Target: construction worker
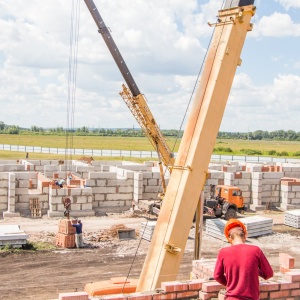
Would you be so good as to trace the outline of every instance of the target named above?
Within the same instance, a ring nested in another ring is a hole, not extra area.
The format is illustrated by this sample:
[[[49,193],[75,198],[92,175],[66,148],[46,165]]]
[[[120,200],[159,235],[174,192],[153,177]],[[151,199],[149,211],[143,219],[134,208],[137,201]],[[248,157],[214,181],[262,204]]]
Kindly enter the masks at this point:
[[[82,228],[82,224],[81,220],[78,220],[76,224],[72,224],[72,226],[76,228],[75,241],[76,247],[78,248],[82,248],[83,246]]]
[[[223,248],[219,251],[214,272],[214,279],[218,282],[226,287],[226,300],[240,299],[259,300],[259,276],[267,280],[273,276],[273,271],[267,259],[262,251],[258,246],[245,244],[247,233],[245,225],[240,221],[236,219],[230,219],[225,226],[224,233],[231,246]]]

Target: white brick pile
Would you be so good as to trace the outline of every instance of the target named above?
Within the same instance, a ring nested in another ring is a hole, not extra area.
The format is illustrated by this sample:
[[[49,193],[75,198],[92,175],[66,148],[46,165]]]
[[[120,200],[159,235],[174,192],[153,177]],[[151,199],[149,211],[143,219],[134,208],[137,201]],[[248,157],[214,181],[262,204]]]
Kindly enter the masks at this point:
[[[285,176],[283,172],[252,172],[252,203],[249,207],[254,210],[265,209],[271,206],[280,206],[280,179]]]
[[[281,201],[280,208],[284,210],[299,208],[300,208],[300,181],[294,178],[290,178],[290,180],[286,179],[286,180],[283,179],[281,183]]]

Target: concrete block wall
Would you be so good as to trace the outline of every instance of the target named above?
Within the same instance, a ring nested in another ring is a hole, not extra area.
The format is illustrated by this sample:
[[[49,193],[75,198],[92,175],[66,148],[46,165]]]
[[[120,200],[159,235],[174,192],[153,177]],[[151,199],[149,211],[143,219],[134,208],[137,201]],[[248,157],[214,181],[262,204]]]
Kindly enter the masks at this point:
[[[71,200],[71,204],[70,209],[72,212],[72,216],[89,216],[95,214],[92,206],[93,198],[92,192],[92,188],[88,187],[84,188],[58,188],[55,186],[50,186],[49,191],[49,205],[48,216],[51,217],[59,216],[62,217],[65,210],[64,201],[67,197]]]
[[[160,176],[156,162],[149,162],[142,164],[117,161],[92,161],[92,165],[79,161],[64,161],[63,165],[56,160],[22,160],[18,161],[0,161],[0,172],[1,176],[0,183],[0,213],[11,210],[22,214],[29,213],[29,199],[37,196],[42,204],[43,212],[52,211],[54,207],[50,207],[49,186],[44,184],[55,177],[59,179],[66,177],[67,166],[71,166],[71,172],[83,181],[85,186],[92,188],[92,209],[99,212],[123,211],[129,209],[132,205],[133,200],[137,205],[140,200],[158,200],[158,195],[162,190]],[[254,210],[265,209],[268,202],[275,206],[280,206],[283,210],[298,208],[300,196],[300,191],[298,192],[298,184],[282,183],[281,179],[289,175],[298,175],[293,177],[297,181],[300,177],[300,167],[296,164],[281,163],[273,164],[254,163],[212,162],[209,167],[207,179],[204,188],[204,196],[209,198],[211,185],[226,184],[239,186],[243,193],[246,204],[250,204],[250,208]],[[43,173],[45,177],[39,181],[37,177],[37,173]],[[15,174],[14,178],[9,176],[6,174]],[[32,169],[36,171],[28,171],[26,166],[30,166],[28,170]]]
[[[89,178],[85,180],[85,185],[92,188],[93,199],[92,202],[92,206],[95,211],[100,213],[107,212],[116,211],[114,212],[128,210],[132,206],[133,194],[133,176],[131,176],[129,172],[124,173],[129,176],[125,178],[118,178],[116,172],[89,172]]]
[[[37,179],[37,173],[35,172],[14,172],[15,176],[15,211],[20,213],[22,217],[23,216],[26,216],[30,215],[30,207],[29,203],[30,201],[29,199],[33,197],[29,193],[29,188],[31,187],[36,189],[37,187],[38,180]]]
[[[11,174],[7,172],[4,172],[0,173],[0,212],[3,212],[8,210],[8,198],[10,197],[9,194],[12,196],[14,195],[14,187],[15,181],[14,179],[10,186],[10,184],[9,179],[10,181],[9,174]]]
[[[295,209],[296,209],[300,208],[300,180],[296,178],[283,178],[281,181],[281,191],[280,189],[281,201],[280,208],[284,210]]]

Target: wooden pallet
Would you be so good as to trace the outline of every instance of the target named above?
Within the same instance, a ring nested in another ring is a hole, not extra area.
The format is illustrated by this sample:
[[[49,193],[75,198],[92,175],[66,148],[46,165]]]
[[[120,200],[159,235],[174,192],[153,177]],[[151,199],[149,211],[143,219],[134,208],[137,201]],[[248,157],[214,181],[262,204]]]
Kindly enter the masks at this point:
[[[41,210],[39,200],[39,198],[30,198],[29,201],[30,201],[30,205],[31,217],[35,218],[39,218],[43,215],[41,215]]]

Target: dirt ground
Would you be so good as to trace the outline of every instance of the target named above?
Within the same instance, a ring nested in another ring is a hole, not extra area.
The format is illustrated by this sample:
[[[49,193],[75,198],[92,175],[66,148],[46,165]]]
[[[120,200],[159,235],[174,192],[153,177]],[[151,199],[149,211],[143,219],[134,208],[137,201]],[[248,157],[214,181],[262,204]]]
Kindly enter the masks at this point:
[[[140,238],[139,233],[141,223],[147,220],[150,216],[133,215],[129,212],[122,214],[111,214],[107,216],[82,218],[84,233],[85,248],[79,249],[67,249],[57,248],[46,251],[20,251],[16,253],[0,253],[0,299],[7,300],[30,299],[58,299],[58,293],[78,291],[83,291],[86,283],[109,279],[113,277],[126,276],[138,278],[149,246],[149,242]],[[250,239],[247,241],[261,247],[268,258],[275,272],[279,270],[278,256],[279,252],[286,252],[295,257],[296,261],[296,268],[300,268],[300,230],[284,225],[283,212],[274,212],[268,211],[260,214],[273,218],[273,234]],[[44,217],[40,219],[21,218],[1,219],[0,225],[11,224],[18,224],[29,236],[29,242],[48,242],[55,245],[55,235],[58,229],[58,219]],[[179,273],[178,279],[187,280],[192,269],[192,265],[194,246],[194,228],[192,227]],[[205,219],[202,243],[202,258],[215,258],[220,248],[226,246],[225,242],[207,235],[205,231]],[[136,230],[136,239],[120,240],[117,236],[113,236],[111,229],[114,226],[125,226]]]

